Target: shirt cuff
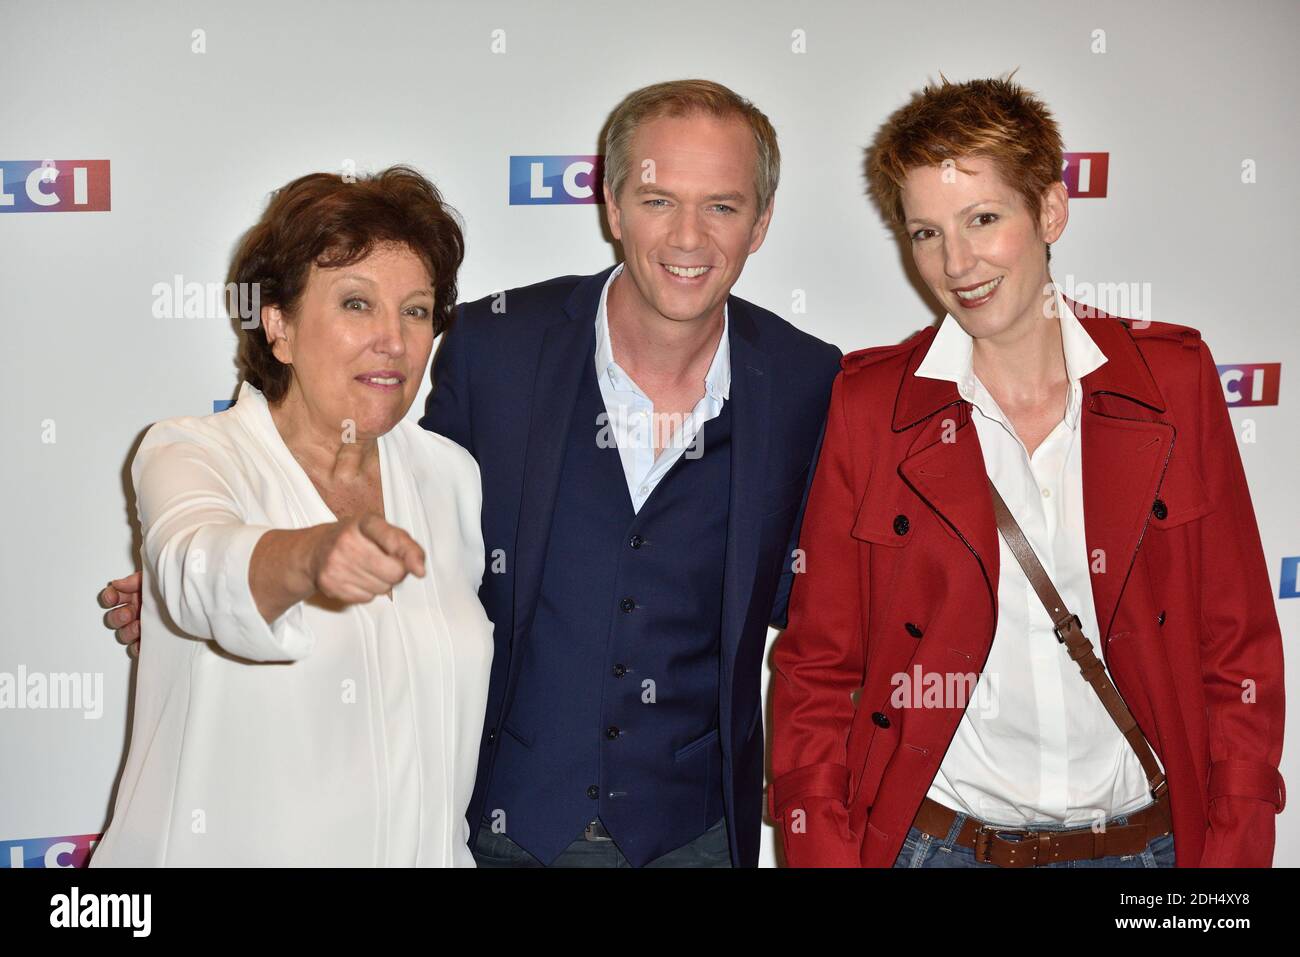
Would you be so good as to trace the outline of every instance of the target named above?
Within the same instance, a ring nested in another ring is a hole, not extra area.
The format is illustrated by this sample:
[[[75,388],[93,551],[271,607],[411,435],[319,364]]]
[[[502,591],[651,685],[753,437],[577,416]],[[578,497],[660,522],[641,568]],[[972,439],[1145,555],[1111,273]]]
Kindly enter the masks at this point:
[[[224,626],[213,630],[219,645],[233,654],[256,661],[272,661],[295,660],[305,657],[314,648],[315,638],[306,628],[303,619],[302,601],[296,603],[269,625],[258,609],[249,585],[249,572],[251,557],[257,543],[270,527],[242,525],[232,530],[221,551],[222,557],[218,570],[217,589],[219,604],[226,612]]]

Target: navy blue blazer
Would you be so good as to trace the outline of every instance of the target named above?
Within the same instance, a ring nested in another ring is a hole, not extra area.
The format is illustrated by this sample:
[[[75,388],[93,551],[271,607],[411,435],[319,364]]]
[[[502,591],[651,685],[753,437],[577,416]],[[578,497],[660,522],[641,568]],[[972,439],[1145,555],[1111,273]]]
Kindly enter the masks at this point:
[[[562,277],[460,305],[453,326],[443,335],[432,367],[433,388],[419,424],[464,446],[479,463],[483,487],[482,523],[487,565],[479,596],[495,628],[495,647],[477,781],[468,816],[472,835],[481,819],[502,705],[517,675],[519,659],[510,652],[528,637],[538,595],[570,417],[589,352],[586,347],[610,267],[597,275]],[[764,758],[761,683],[768,624],[784,627],[792,577],[791,560],[841,352],[768,311],[731,295],[728,307],[732,376],[729,400],[733,419],[730,503],[722,603],[719,732],[724,758],[724,800],[734,865],[756,867],[760,844]]]

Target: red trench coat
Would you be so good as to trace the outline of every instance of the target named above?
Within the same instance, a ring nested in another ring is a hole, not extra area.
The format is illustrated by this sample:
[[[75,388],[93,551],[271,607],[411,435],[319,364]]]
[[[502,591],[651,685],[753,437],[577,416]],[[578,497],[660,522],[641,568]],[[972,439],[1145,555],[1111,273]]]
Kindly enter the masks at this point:
[[[954,383],[913,376],[937,331],[932,327],[897,345],[847,354],[834,384],[826,430],[800,536],[806,566],[793,585],[788,625],[773,653],[772,777],[768,808],[780,825],[790,866],[891,866],[958,726],[963,706],[897,708],[891,702],[894,675],[981,672],[996,629],[999,540],[976,429]],[[1113,681],[1167,772],[1178,866],[1270,866],[1273,856],[1276,814],[1285,806],[1285,785],[1277,769],[1283,745],[1284,702],[1282,641],[1255,516],[1214,360],[1195,330],[1160,322],[1143,328],[1095,312],[1081,324],[1109,360],[1083,379],[1081,430],[1085,532],[1090,564],[1103,657]]]

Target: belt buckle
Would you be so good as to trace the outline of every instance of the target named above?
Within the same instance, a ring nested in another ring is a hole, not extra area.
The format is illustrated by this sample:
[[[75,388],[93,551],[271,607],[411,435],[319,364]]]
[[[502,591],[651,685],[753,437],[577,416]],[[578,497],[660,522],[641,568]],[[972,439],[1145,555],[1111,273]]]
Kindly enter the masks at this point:
[[[991,842],[992,836],[996,829],[991,825],[982,822],[975,830],[975,838],[974,855],[977,862],[984,863],[991,863]]]
[[[1168,789],[1167,777],[1162,771],[1159,775],[1159,780],[1155,787],[1148,789],[1152,796],[1157,803],[1167,793]]]
[[[611,841],[612,838],[602,824],[598,820],[594,820],[584,828],[584,839],[590,842],[596,842]]]
[[[992,841],[998,832],[1007,832],[1021,835],[1021,840],[1012,842],[1013,846],[1012,855],[1024,849],[1029,860],[1028,866],[1036,866],[1041,852],[1045,850],[1044,840],[1050,841],[1051,837],[1049,833],[1033,829],[1013,828],[982,823],[976,828],[974,853],[976,861],[983,863],[996,863],[991,860]],[[1019,861],[1009,865],[996,866],[1027,866]]]
[[[1065,638],[1062,632],[1069,629],[1068,628],[1072,621],[1076,628],[1082,631],[1082,625],[1080,620],[1076,614],[1071,614],[1052,627],[1059,643],[1065,643]]]

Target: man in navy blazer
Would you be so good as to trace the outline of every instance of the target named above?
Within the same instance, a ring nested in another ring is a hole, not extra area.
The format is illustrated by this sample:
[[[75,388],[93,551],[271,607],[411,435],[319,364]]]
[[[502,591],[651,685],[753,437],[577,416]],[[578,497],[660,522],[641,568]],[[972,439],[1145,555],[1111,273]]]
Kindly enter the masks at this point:
[[[772,127],[756,108],[724,87],[703,81],[678,81],[637,90],[620,105],[608,127],[605,194],[612,233],[624,246],[625,262],[592,276],[566,276],[463,304],[434,361],[432,391],[421,424],[465,446],[481,466],[487,571],[479,595],[495,627],[495,653],[476,786],[468,817],[479,833],[469,841],[481,866],[755,866],[759,854],[764,757],[760,680],[768,625],[784,626],[802,508],[841,352],[730,292],[747,256],[761,245],[771,213],[779,159]],[[651,441],[629,423],[649,410],[674,420]]]

